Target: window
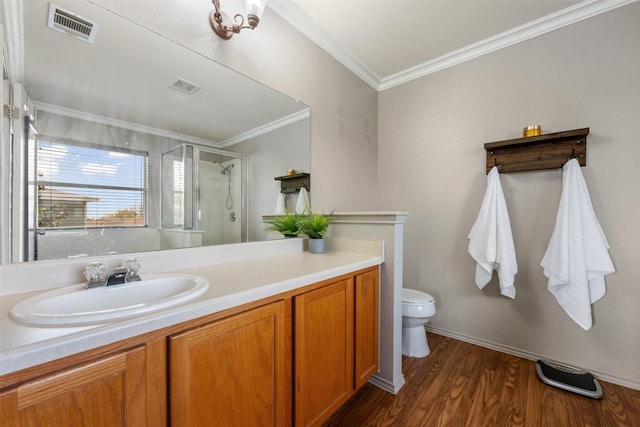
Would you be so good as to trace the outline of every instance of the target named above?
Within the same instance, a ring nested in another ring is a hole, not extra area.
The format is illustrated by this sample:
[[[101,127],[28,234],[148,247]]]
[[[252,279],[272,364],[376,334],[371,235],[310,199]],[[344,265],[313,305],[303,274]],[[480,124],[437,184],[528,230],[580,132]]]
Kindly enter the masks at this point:
[[[181,160],[173,160],[172,164],[173,178],[172,186],[173,190],[173,211],[172,226],[183,225],[183,215],[184,193],[184,162]]]
[[[92,146],[40,136],[37,142],[37,149],[35,171],[35,181],[37,192],[38,228],[146,226],[147,171],[148,153],[110,147]]]

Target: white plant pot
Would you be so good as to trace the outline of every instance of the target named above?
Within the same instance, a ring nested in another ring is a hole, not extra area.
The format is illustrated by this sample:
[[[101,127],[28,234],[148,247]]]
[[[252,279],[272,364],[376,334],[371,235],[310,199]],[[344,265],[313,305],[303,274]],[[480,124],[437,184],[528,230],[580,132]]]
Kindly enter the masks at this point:
[[[312,253],[323,253],[324,251],[324,239],[309,239],[309,252]]]

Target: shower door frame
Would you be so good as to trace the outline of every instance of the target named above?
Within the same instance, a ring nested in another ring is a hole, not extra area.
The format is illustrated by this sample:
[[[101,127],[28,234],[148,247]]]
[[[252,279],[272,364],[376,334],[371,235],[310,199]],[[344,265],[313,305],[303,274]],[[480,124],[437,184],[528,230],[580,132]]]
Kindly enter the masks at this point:
[[[241,154],[205,146],[201,146],[193,144],[185,144],[193,147],[194,151],[194,176],[199,179],[194,179],[194,194],[195,196],[193,225],[195,230],[201,230],[201,226],[200,179],[200,156],[201,152],[205,152],[240,160],[241,166],[241,170],[239,174],[240,178],[240,209],[237,210],[240,212],[240,219],[241,223],[240,228],[241,231],[240,242],[246,242],[248,235],[248,226],[249,222],[246,217],[247,211],[247,159],[245,155]]]

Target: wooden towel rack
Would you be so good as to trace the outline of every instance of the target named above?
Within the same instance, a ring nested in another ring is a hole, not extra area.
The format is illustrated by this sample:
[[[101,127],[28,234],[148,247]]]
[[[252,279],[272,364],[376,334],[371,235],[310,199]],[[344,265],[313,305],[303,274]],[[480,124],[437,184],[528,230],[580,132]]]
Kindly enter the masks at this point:
[[[494,166],[498,166],[499,172],[504,173],[561,168],[570,158],[576,158],[581,166],[586,166],[587,138],[589,127],[573,130],[494,142],[483,144],[486,151],[486,171],[487,175]]]
[[[294,193],[299,191],[302,186],[308,191],[310,191],[310,173],[294,173],[296,174],[276,177],[274,179],[281,182],[281,192],[284,194]]]

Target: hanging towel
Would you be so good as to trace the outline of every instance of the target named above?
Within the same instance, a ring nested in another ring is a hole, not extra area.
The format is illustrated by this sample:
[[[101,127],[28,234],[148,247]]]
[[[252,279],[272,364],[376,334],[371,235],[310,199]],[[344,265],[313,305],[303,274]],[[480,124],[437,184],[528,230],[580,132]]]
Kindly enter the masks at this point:
[[[494,166],[489,173],[487,179],[488,184],[478,217],[472,228],[468,237],[469,241],[468,251],[477,263],[475,277],[476,285],[481,289],[491,280],[494,270],[498,270],[498,275],[501,294],[510,298],[515,298],[514,277],[518,271],[514,245],[509,217],[499,177],[498,167]]]
[[[307,191],[305,187],[301,187],[299,191],[299,193],[296,205],[296,213],[301,214],[305,213],[306,212],[310,212],[310,205]]]
[[[285,195],[282,193],[278,193],[275,209],[275,214],[278,215],[284,215],[286,211],[285,202]]]
[[[609,247],[606,238],[593,209],[589,193],[577,159],[571,159],[563,167],[563,187],[554,230],[549,245],[541,263],[548,281],[548,288],[568,315],[585,330],[589,330],[592,326],[591,304],[602,298],[606,292],[606,288],[604,276],[616,272],[608,252]]]

